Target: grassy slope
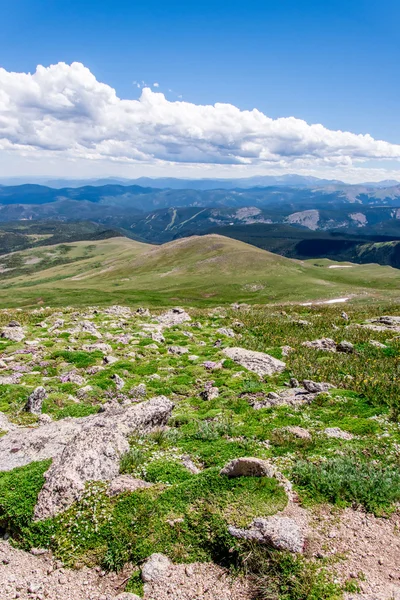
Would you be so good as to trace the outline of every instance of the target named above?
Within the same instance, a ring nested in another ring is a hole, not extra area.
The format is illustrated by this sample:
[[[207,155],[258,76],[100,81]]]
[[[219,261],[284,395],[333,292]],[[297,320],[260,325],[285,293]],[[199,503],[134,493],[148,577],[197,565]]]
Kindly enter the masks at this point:
[[[297,261],[278,256],[239,241],[217,235],[181,239],[161,246],[153,246],[123,238],[115,238],[94,242],[79,242],[15,253],[11,256],[15,269],[4,274],[0,290],[0,306],[21,306],[42,303],[53,305],[102,304],[114,302],[162,306],[180,303],[198,306],[238,301],[256,303],[326,299],[346,295],[397,296],[400,282],[400,272],[392,268],[375,265],[355,265],[350,269],[329,269],[330,261]],[[24,264],[33,257],[42,259],[35,264]]]

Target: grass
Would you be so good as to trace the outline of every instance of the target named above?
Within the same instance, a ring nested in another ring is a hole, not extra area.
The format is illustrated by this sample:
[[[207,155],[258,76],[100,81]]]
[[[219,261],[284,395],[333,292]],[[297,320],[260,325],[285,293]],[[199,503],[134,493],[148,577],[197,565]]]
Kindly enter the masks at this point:
[[[130,439],[130,451],[121,459],[120,470],[154,484],[150,487],[109,499],[104,482],[90,483],[83,498],[60,516],[41,522],[32,523],[33,508],[48,463],[38,463],[0,475],[0,527],[10,529],[13,539],[23,547],[48,547],[68,565],[98,565],[117,570],[129,562],[137,566],[152,552],[163,552],[177,562],[212,561],[251,573],[260,600],[333,600],[341,594],[332,574],[332,566],[320,560],[293,557],[261,547],[257,549],[229,536],[228,525],[247,526],[255,516],[274,514],[286,505],[286,497],[275,479],[239,478],[231,481],[218,473],[229,460],[247,455],[270,460],[293,484],[305,506],[329,502],[338,507],[356,505],[376,514],[388,514],[400,499],[398,451],[400,431],[396,417],[400,409],[397,385],[400,345],[393,332],[376,332],[358,326],[368,318],[382,314],[400,314],[400,305],[388,303],[364,304],[347,304],[348,322],[340,316],[344,306],[269,306],[237,311],[222,307],[214,310],[191,309],[192,319],[201,323],[202,328],[184,324],[164,331],[165,343],[149,349],[154,340],[143,336],[143,326],[152,320],[148,317],[128,316],[122,320],[101,310],[89,314],[118,361],[111,365],[102,365],[102,354],[81,351],[88,336],[56,334],[36,325],[44,320],[50,326],[60,315],[53,309],[0,312],[0,327],[15,318],[24,325],[28,340],[40,338],[40,355],[22,353],[25,344],[5,343],[2,348],[3,357],[12,357],[18,368],[26,367],[18,384],[0,386],[0,409],[16,422],[29,424],[26,419],[36,420],[22,410],[29,394],[39,384],[48,390],[43,409],[54,418],[79,417],[95,413],[106,400],[121,402],[132,399],[132,389],[144,382],[147,399],[164,393],[176,405],[168,425],[149,434],[137,434]],[[223,347],[234,345],[282,356],[282,346],[289,345],[295,350],[285,357],[286,371],[276,376],[261,378],[228,359],[219,370],[209,371],[202,365],[204,361],[220,362],[225,357],[215,342],[221,337]],[[336,387],[316,397],[311,404],[253,409],[248,396],[286,389],[284,384],[292,377],[331,382]],[[301,343],[322,337],[351,341],[356,349],[353,354],[325,353],[306,348]],[[61,382],[62,373],[74,370],[93,388],[82,397],[77,384]],[[326,427],[337,427],[354,435],[352,440],[331,439],[323,433]],[[199,395],[210,380],[219,388],[219,396],[208,402]],[[63,308],[64,331],[75,326],[77,317],[75,308]],[[286,429],[294,425],[308,430],[311,439],[300,439]],[[181,462],[186,454],[202,472],[193,475]],[[167,353],[169,345],[187,346],[188,354],[177,356]],[[232,326],[238,336],[234,339],[222,337],[217,329]],[[122,390],[116,390],[113,374],[117,374],[126,382]],[[137,575],[129,583],[131,591],[141,591]],[[121,334],[129,333],[132,337],[128,344],[118,341]],[[386,348],[376,348],[369,343],[372,338],[385,344]],[[0,375],[11,374],[13,369],[5,367]],[[293,322],[300,319],[309,321],[309,326]],[[192,353],[199,357],[194,362],[187,359]]]
[[[32,306],[42,303],[53,306],[74,305],[103,305],[112,303],[155,306],[165,306],[179,303],[195,306],[212,306],[238,301],[256,303],[309,300],[339,296],[368,294],[372,297],[398,297],[400,274],[396,269],[374,265],[357,265],[351,269],[328,269],[324,262],[297,261],[276,255],[233,239],[214,234],[208,236],[187,238],[156,247],[120,237],[98,241],[90,245],[84,242],[43,247],[39,250],[43,260],[33,265],[25,264],[29,257],[38,255],[38,248],[12,254],[13,260],[25,265],[9,272],[0,289],[0,306]],[[59,258],[48,256],[49,252]]]
[[[315,464],[308,462],[300,461],[294,466],[293,477],[299,488],[315,501],[326,501],[343,507],[350,504],[361,506],[370,512],[381,514],[390,510],[395,503],[400,501],[400,473],[397,465],[384,466],[374,461],[369,462],[354,456],[342,456]]]

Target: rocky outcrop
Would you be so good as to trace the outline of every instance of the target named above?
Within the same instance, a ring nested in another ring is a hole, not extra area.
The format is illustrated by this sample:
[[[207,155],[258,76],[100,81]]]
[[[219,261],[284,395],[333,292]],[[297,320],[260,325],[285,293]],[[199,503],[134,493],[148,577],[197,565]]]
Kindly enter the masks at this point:
[[[63,511],[82,496],[86,483],[90,481],[111,481],[119,475],[119,465],[121,456],[129,450],[128,437],[135,431],[146,431],[155,426],[165,425],[171,413],[173,405],[166,397],[161,396],[127,409],[116,408],[85,419],[79,419],[78,429],[65,445],[61,453],[51,457],[54,461],[45,475],[45,483],[39,495],[35,511],[35,519],[42,519],[53,516]],[[45,425],[40,431],[45,430]]]
[[[312,348],[318,350],[328,351],[332,352],[336,352],[336,343],[333,339],[329,338],[322,338],[315,340],[311,341],[307,341],[302,344],[305,347]]]
[[[251,540],[262,544],[266,544],[278,550],[287,551],[294,553],[299,553],[303,552],[305,541],[304,535],[295,520],[282,516],[275,516],[268,518],[255,518],[248,529],[241,529],[231,526],[229,528],[229,533],[236,538]]]
[[[229,358],[233,360],[248,370],[254,372],[260,376],[272,375],[275,373],[282,372],[286,367],[285,363],[267,354],[261,352],[253,351],[237,347],[232,347],[223,349],[223,353]]]
[[[191,317],[184,309],[180,308],[173,308],[163,313],[156,318],[157,322],[164,328],[172,327],[176,325],[182,324],[182,323],[191,321]]]

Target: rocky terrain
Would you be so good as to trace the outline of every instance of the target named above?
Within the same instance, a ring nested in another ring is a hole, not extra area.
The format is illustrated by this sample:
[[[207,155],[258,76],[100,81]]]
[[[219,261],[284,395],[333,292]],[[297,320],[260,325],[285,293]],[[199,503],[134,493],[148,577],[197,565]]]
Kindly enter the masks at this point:
[[[120,306],[14,309],[0,311],[0,534],[0,600],[22,599],[111,600],[215,599],[236,600],[383,600],[400,598],[399,532],[400,472],[400,395],[398,389],[400,365],[400,307],[393,304],[325,305],[253,307],[243,304],[215,308],[158,310]]]

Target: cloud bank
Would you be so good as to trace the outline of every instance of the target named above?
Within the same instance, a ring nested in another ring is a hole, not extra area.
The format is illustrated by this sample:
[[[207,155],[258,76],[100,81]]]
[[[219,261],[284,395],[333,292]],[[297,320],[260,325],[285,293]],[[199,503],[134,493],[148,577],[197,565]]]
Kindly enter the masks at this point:
[[[258,110],[244,111],[230,104],[200,105],[182,101],[170,101],[161,93],[148,88],[142,89],[139,100],[120,99],[113,88],[99,81],[83,64],[75,62],[70,65],[60,63],[48,67],[38,66],[34,74],[9,72],[0,68],[0,150],[28,154],[47,156],[51,154],[71,158],[154,164],[171,163],[229,165],[263,165],[282,168],[314,166],[337,166],[348,167],[359,162],[385,159],[400,160],[400,145],[377,140],[368,135],[358,135],[350,132],[332,131],[319,124],[311,124],[293,117],[273,119]]]

